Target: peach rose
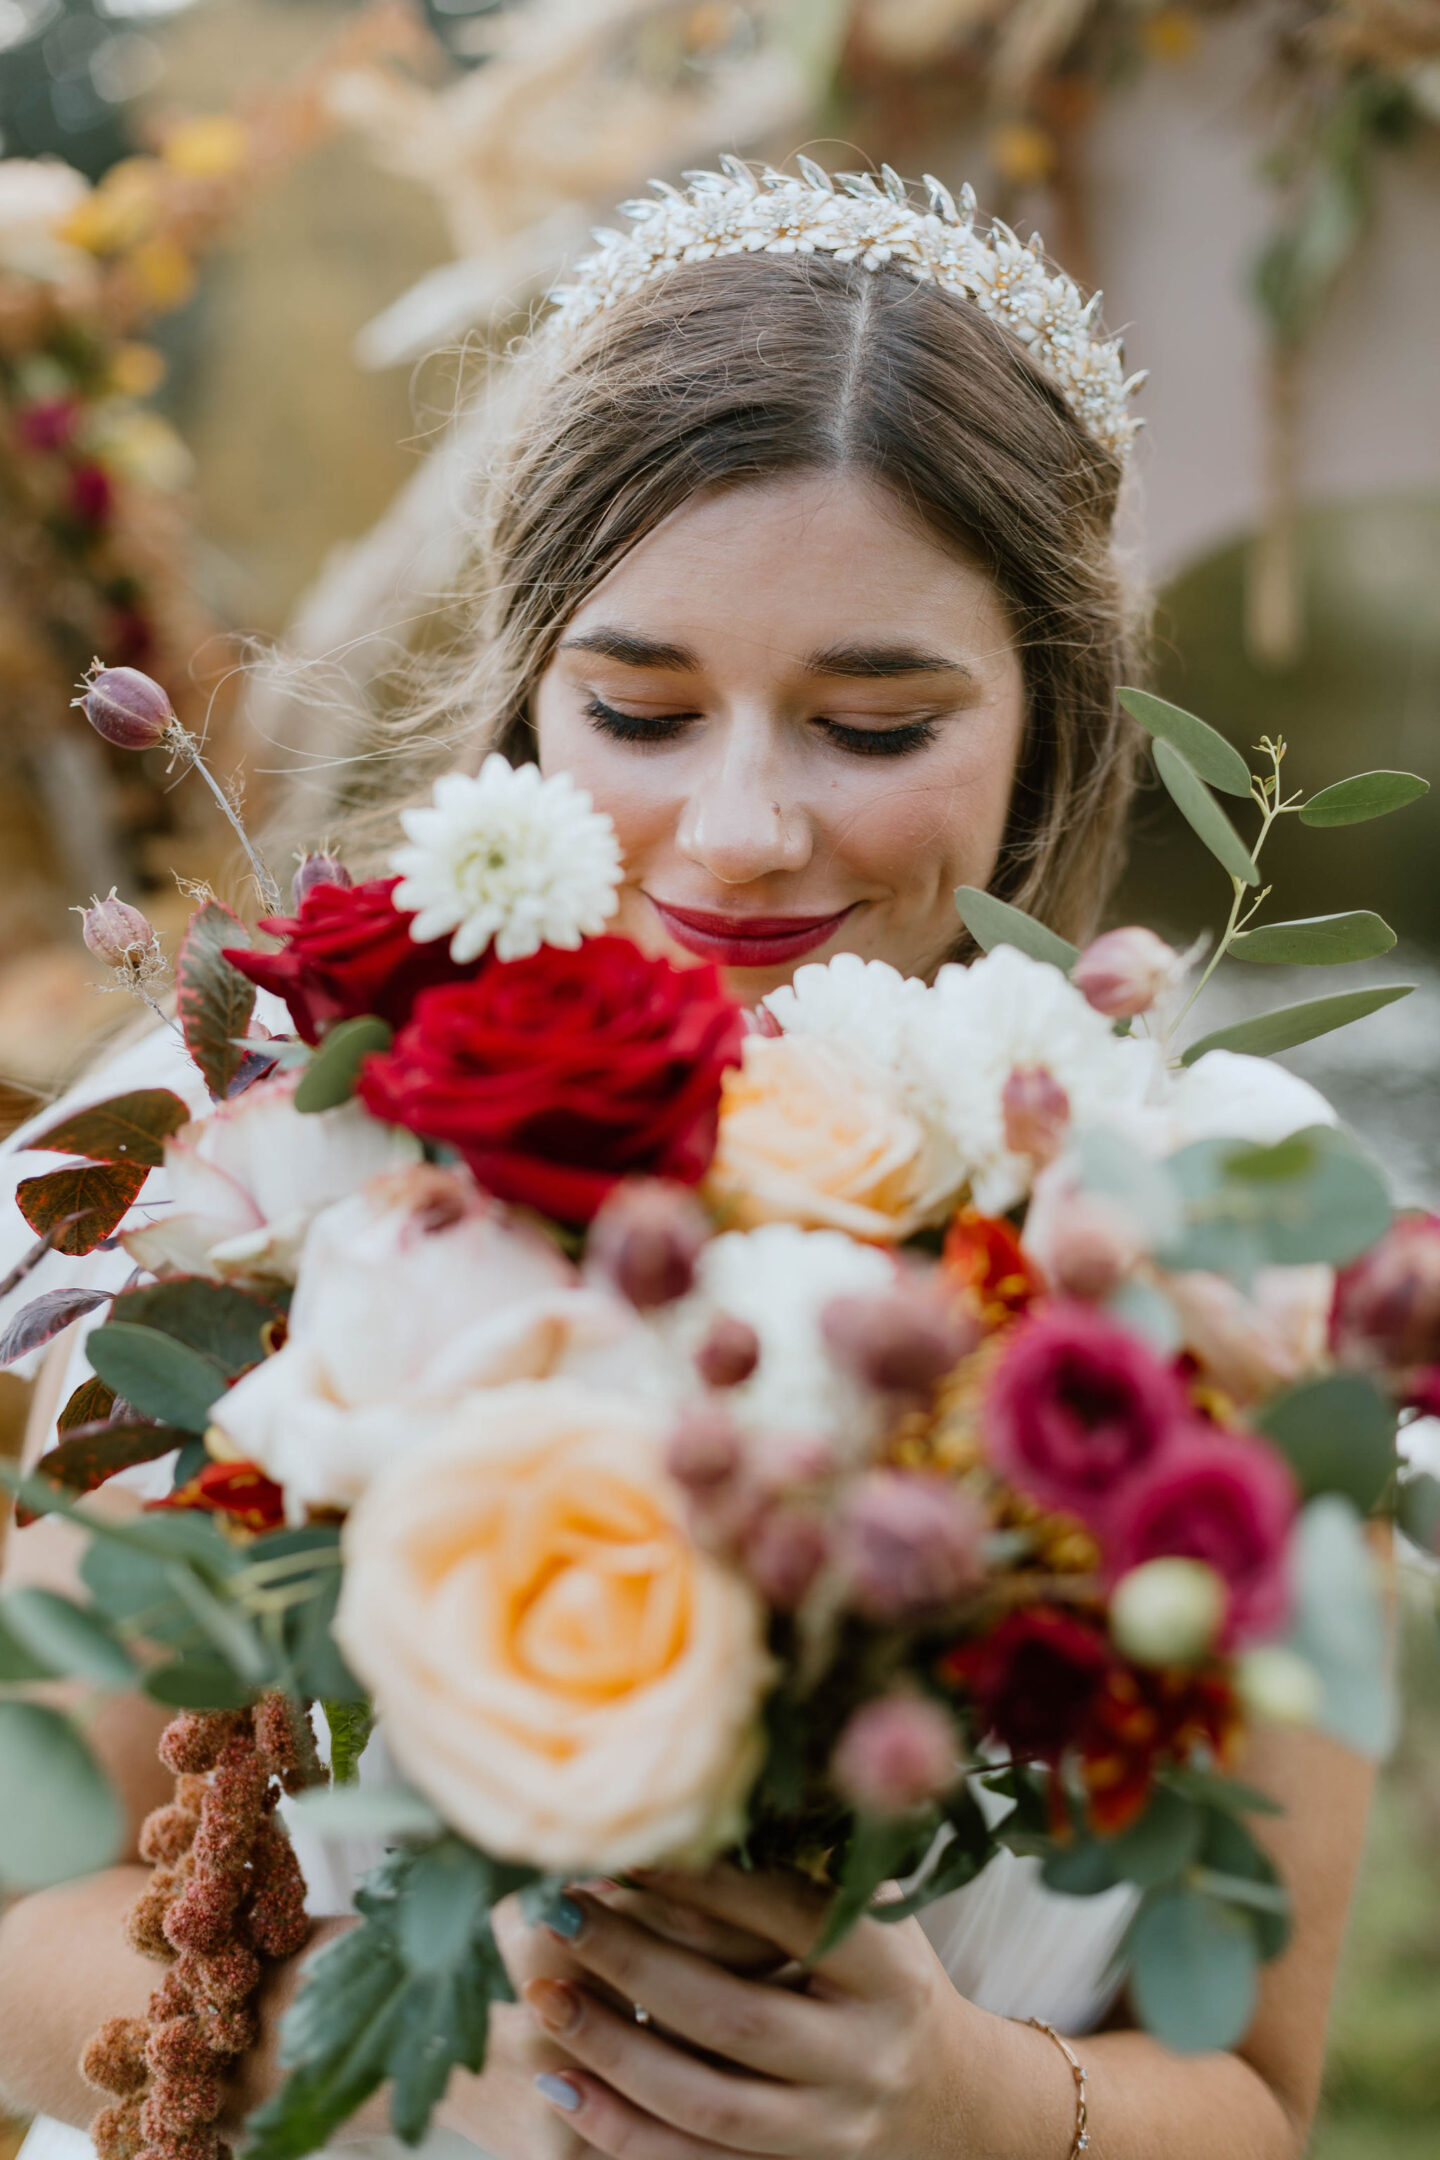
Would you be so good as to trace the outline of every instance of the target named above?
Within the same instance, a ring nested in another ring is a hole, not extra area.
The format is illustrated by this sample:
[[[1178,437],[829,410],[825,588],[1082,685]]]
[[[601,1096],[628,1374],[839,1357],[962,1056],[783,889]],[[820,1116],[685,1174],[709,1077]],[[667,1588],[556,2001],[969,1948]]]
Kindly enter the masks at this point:
[[[346,1571],[335,1631],[355,1672],[371,1687],[394,1761],[454,1827],[492,1854],[557,1872],[611,1872],[659,1860],[701,1863],[734,1839],[763,1753],[758,1711],[772,1676],[759,1600],[740,1578],[688,1540],[679,1495],[663,1468],[664,1419],[645,1405],[560,1379],[517,1383],[468,1399],[427,1445],[381,1472],[346,1523]]]
[[[898,1243],[928,1222],[954,1188],[937,1163],[934,1143],[922,1123],[897,1101],[882,1075],[866,1071],[816,1036],[751,1037],[745,1039],[742,1065],[724,1075],[718,1142],[706,1189],[712,1202],[745,1229],[780,1220],[811,1228],[834,1228],[871,1243]]]

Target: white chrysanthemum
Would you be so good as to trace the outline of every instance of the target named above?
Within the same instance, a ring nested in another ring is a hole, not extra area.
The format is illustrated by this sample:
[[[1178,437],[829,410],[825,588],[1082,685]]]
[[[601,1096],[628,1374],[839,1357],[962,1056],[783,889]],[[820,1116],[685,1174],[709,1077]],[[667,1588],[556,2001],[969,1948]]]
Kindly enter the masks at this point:
[[[923,1006],[907,1017],[910,1082],[917,1105],[938,1125],[961,1159],[977,1206],[993,1214],[1013,1206],[1028,1191],[1034,1164],[1006,1149],[1002,1095],[1013,1069],[1044,1066],[1068,1094],[1074,1126],[1122,1123],[1144,1103],[1157,1079],[1158,1054],[1154,1045],[1140,1038],[1115,1036],[1109,1019],[1096,1012],[1058,969],[1003,945],[968,966],[943,966]]]
[[[775,990],[762,1001],[784,1033],[817,1036],[841,1055],[863,1059],[869,1068],[888,1076],[904,1076],[908,1059],[908,1024],[924,1007],[930,993],[919,979],[905,976],[887,963],[842,952],[827,963],[813,963],[797,968],[791,984]]]
[[[820,1334],[820,1314],[835,1297],[884,1295],[895,1283],[894,1261],[883,1251],[833,1230],[806,1231],[787,1223],[774,1223],[750,1231],[725,1233],[705,1246],[698,1263],[696,1289],[660,1323],[684,1362],[687,1388],[695,1384],[689,1357],[719,1313],[740,1319],[755,1329],[762,1352],[753,1377],[726,1393],[725,1403],[743,1427],[760,1434],[862,1439],[874,1407],[833,1363]]]
[[[394,894],[397,907],[415,913],[410,936],[419,943],[451,935],[450,956],[460,964],[476,959],[492,944],[502,962],[527,957],[545,944],[573,950],[585,936],[598,934],[615,911],[621,870],[619,845],[609,817],[594,810],[590,796],[562,773],[543,778],[535,764],[513,767],[497,752],[486,759],[477,777],[453,772],[435,783],[433,804],[401,814],[409,843],[393,852],[390,865],[403,879]]]

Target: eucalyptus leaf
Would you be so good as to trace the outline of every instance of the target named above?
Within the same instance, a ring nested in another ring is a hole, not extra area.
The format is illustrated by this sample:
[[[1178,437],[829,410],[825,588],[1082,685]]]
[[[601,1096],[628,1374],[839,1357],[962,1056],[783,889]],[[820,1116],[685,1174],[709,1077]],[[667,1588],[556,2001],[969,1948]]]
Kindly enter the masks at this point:
[[[1253,782],[1245,758],[1214,728],[1191,713],[1151,693],[1127,686],[1117,693],[1121,707],[1156,739],[1166,742],[1179,752],[1196,774],[1213,786],[1236,797],[1249,798]]]
[[[1430,1555],[1440,1556],[1440,1480],[1425,1472],[1410,1472],[1402,1479],[1397,1499],[1397,1523],[1403,1535],[1421,1551]]]
[[[1411,994],[1413,984],[1391,984],[1304,1001],[1222,1027],[1186,1047],[1180,1062],[1187,1067],[1211,1050],[1221,1049],[1261,1056],[1274,1055],[1347,1025]]]
[[[1079,957],[1079,949],[1022,911],[978,888],[963,886],[956,889],[954,899],[963,924],[986,953],[1003,944],[1011,945],[1034,959],[1054,965],[1068,976]]]
[[[1393,1744],[1397,1725],[1397,1709],[1388,1653],[1388,1636],[1374,1558],[1366,1541],[1362,1519],[1349,1501],[1332,1494],[1312,1500],[1302,1511],[1292,1544],[1294,1620],[1287,1646],[1315,1668],[1322,1682],[1321,1728],[1363,1754],[1379,1760]]]
[[[420,1794],[401,1786],[376,1786],[356,1784],[313,1789],[295,1798],[291,1807],[305,1827],[321,1837],[349,1838],[354,1837],[412,1839],[436,1837],[444,1828],[437,1811]]]
[[[1047,1853],[1042,1866],[1042,1880],[1047,1888],[1061,1894],[1079,1897],[1099,1895],[1115,1887],[1120,1880],[1111,1854],[1111,1840],[1081,1836]]]
[[[124,1690],[133,1686],[138,1675],[135,1661],[103,1617],[54,1592],[33,1585],[15,1589],[0,1601],[0,1619],[11,1636],[51,1669],[105,1690]]]
[[[1258,885],[1259,877],[1249,850],[1205,784],[1183,756],[1166,741],[1157,738],[1152,749],[1162,783],[1197,836],[1231,876],[1248,886]]]
[[[1390,1402],[1365,1374],[1338,1372],[1307,1380],[1268,1399],[1250,1414],[1252,1422],[1271,1439],[1289,1461],[1307,1499],[1328,1491],[1340,1494],[1366,1514],[1376,1505],[1395,1468],[1396,1414]]]
[[[1135,1217],[1152,1247],[1167,1244],[1178,1234],[1184,1221],[1181,1197],[1165,1165],[1150,1158],[1119,1132],[1099,1126],[1082,1129],[1075,1137],[1070,1151],[1085,1189],[1116,1201]]]
[[[1256,1932],[1247,1915],[1187,1887],[1174,1885],[1150,1894],[1143,1904],[1128,1938],[1129,1997],[1143,2028],[1178,2052],[1195,2053],[1233,2049],[1249,2028],[1255,2009],[1259,1956]]]
[[[6,1623],[4,1602],[0,1600],[0,1687],[25,1684],[59,1677],[59,1669],[37,1656],[32,1649],[10,1630]]]
[[[192,1656],[148,1671],[143,1682],[145,1694],[158,1703],[179,1710],[231,1710],[245,1707],[255,1700],[256,1689],[237,1674],[230,1664],[213,1656]]]
[[[1370,820],[1409,805],[1429,792],[1429,782],[1417,775],[1401,771],[1378,770],[1350,777],[1319,792],[1299,809],[1300,822],[1312,827],[1332,827]]]
[[[33,1702],[0,1699],[0,1885],[12,1892],[31,1891],[105,1867],[119,1855],[124,1835],[124,1812],[118,1798],[80,1734],[61,1712]]]
[[[294,1096],[294,1108],[301,1113],[317,1113],[337,1107],[352,1099],[363,1060],[369,1055],[389,1048],[394,1032],[386,1022],[375,1015],[363,1015],[338,1023],[327,1033],[304,1070]]]
[[[1223,1274],[1246,1288],[1258,1267],[1344,1262],[1375,1243],[1389,1225],[1392,1211],[1383,1179],[1368,1158],[1341,1131],[1322,1125],[1305,1130],[1269,1149],[1219,1138],[1198,1141],[1168,1159],[1168,1168],[1184,1195],[1187,1222],[1181,1236],[1160,1254],[1162,1265],[1173,1270],[1197,1269]]]
[[[1193,1862],[1200,1845],[1204,1820],[1202,1810],[1173,1789],[1159,1786],[1153,1792],[1144,1813],[1130,1827],[1107,1841],[1110,1863],[1117,1879],[1127,1880],[1145,1889],[1177,1878]]]
[[[228,1378],[238,1377],[265,1356],[264,1331],[281,1319],[285,1308],[285,1292],[267,1297],[201,1277],[179,1276],[123,1292],[115,1300],[110,1322],[154,1329],[211,1359]]]
[[[1392,949],[1397,942],[1395,933],[1378,914],[1368,911],[1356,911],[1264,925],[1237,935],[1228,947],[1228,958],[1263,964],[1341,965],[1378,957]]]
[[[1291,1921],[1290,1899],[1276,1869],[1245,1823],[1223,1807],[1206,1808],[1204,1833],[1193,1882],[1225,1902],[1240,1904],[1248,1910],[1262,1957],[1268,1960],[1280,1955],[1288,1943]]]
[[[227,1373],[215,1359],[156,1329],[113,1320],[92,1331],[86,1342],[86,1353],[96,1374],[142,1414],[193,1433],[203,1433],[209,1422],[209,1410],[226,1389]]]

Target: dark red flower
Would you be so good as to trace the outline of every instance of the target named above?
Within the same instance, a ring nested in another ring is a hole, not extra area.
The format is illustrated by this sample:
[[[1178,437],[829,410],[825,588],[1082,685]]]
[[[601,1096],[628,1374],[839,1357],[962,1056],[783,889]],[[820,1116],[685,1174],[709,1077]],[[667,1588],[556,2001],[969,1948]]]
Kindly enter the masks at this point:
[[[225,1514],[242,1529],[258,1533],[282,1528],[285,1522],[284,1493],[256,1464],[249,1462],[215,1461],[207,1464],[195,1477],[163,1499],[149,1504],[153,1510],[192,1509]]]
[[[24,445],[33,452],[49,453],[62,449],[72,439],[80,414],[80,406],[76,398],[61,396],[37,401],[22,408],[17,421],[18,432]]]
[[[1245,1730],[1232,1685],[1219,1671],[1141,1670],[1117,1660],[1111,1665],[1093,1701],[1080,1743],[1080,1776],[1086,1790],[1089,1825],[1099,1834],[1117,1834],[1138,1819],[1149,1799],[1157,1769],[1168,1763],[1186,1763],[1203,1753],[1224,1771],[1236,1767]]]
[[[1284,1623],[1289,1605],[1288,1546],[1299,1495],[1289,1466],[1273,1447],[1259,1438],[1228,1433],[1196,1421],[1185,1438],[1124,1494],[1114,1511],[1105,1541],[1107,1565],[1112,1580],[1146,1561],[1170,1555],[1196,1559],[1210,1565],[1226,1583],[1229,1599],[1222,1645],[1228,1649],[1276,1634]]]
[[[1331,1343],[1340,1362],[1375,1372],[1386,1380],[1401,1402],[1428,1412],[1436,1388],[1432,1369],[1440,1362],[1440,1214],[1413,1213],[1399,1216],[1373,1248],[1338,1272],[1331,1318]]]
[[[943,1273],[959,1292],[966,1309],[989,1328],[998,1328],[1026,1309],[1042,1288],[1040,1273],[1021,1245],[1017,1231],[1002,1218],[987,1217],[970,1207],[957,1212],[946,1231],[942,1260]]]
[[[984,1431],[991,1461],[1002,1477],[1046,1507],[1077,1516],[1101,1530],[1121,1489],[1159,1457],[1190,1419],[1180,1379],[1135,1336],[1082,1304],[1053,1301],[1017,1328],[995,1373],[984,1408]]]
[[[588,1222],[621,1177],[644,1174],[697,1184],[714,1151],[722,1072],[739,1060],[744,1021],[713,967],[679,969],[616,936],[590,938],[574,952],[545,947],[527,958],[489,965],[469,983],[427,992],[390,1051],[365,1061],[358,1093],[373,1114],[456,1150],[488,1191],[568,1223]]]
[[[347,887],[329,883],[312,886],[294,916],[265,919],[260,927],[286,942],[279,953],[227,948],[226,956],[247,978],[285,1000],[298,1033],[313,1045],[338,1021],[369,1014],[377,1015],[398,1031],[409,1020],[416,999],[424,989],[468,980],[483,962],[459,966],[451,960],[446,939],[418,944],[408,934],[414,917],[395,908],[392,897],[397,877]]]
[[[962,1686],[973,1696],[985,1726],[1018,1758],[1055,1763],[1080,1735],[1114,1658],[1107,1641],[1096,1627],[1065,1611],[1039,1605],[1013,1612],[988,1637],[952,1651],[942,1663],[942,1677]]]
[[[104,468],[94,463],[86,463],[75,468],[70,479],[69,496],[71,510],[82,523],[91,526],[99,526],[107,520],[113,507],[114,493],[113,483]]]

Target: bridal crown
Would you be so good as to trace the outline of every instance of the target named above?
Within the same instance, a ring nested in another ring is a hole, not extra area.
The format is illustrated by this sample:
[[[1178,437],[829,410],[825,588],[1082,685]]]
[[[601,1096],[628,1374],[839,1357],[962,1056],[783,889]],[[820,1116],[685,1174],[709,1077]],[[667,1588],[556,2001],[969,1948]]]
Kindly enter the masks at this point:
[[[554,331],[563,337],[678,265],[745,253],[822,254],[874,271],[889,265],[973,302],[1028,350],[1091,434],[1124,460],[1141,423],[1131,412],[1131,398],[1146,376],[1125,376],[1121,340],[1104,336],[1097,326],[1101,294],[1084,301],[1073,280],[1047,263],[1037,235],[1024,244],[998,219],[986,231],[976,227],[976,195],[967,185],[956,199],[938,180],[926,175],[927,208],[913,203],[906,183],[887,165],[878,180],[868,174],[828,174],[809,158],[799,157],[800,178],[725,156],[719,172],[688,173],[686,189],[652,181],[653,195],[620,205],[631,231],[597,230],[597,249],[578,263],[568,283],[552,292]]]

